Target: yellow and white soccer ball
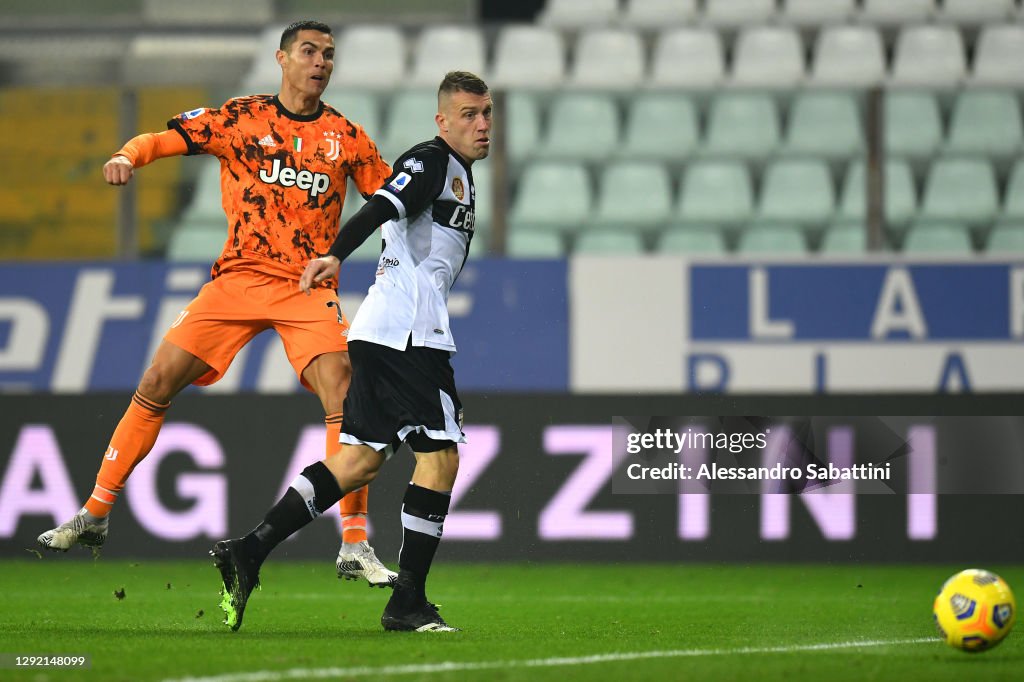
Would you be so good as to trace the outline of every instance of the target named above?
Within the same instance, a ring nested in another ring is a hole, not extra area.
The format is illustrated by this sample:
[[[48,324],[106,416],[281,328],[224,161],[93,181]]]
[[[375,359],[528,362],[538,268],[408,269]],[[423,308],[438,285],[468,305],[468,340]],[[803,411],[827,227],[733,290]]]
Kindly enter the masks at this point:
[[[997,646],[1007,635],[1014,625],[1016,613],[1015,599],[1009,585],[996,574],[980,569],[967,569],[956,574],[945,582],[934,602],[933,609],[936,624],[945,642],[955,648],[970,652],[980,652]]]

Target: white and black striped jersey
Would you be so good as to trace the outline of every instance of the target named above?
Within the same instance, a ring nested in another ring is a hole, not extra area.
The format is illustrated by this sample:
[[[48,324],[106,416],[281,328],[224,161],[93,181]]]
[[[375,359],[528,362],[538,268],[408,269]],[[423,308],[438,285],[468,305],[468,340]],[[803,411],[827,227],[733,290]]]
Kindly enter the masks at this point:
[[[470,167],[439,137],[412,147],[395,162],[392,175],[376,193],[390,201],[398,211],[398,218],[382,225],[383,246],[374,283],[351,324],[347,340],[364,340],[403,351],[408,344],[456,352],[456,345],[450,329],[447,302],[448,295],[466,260],[474,227],[475,191]]]

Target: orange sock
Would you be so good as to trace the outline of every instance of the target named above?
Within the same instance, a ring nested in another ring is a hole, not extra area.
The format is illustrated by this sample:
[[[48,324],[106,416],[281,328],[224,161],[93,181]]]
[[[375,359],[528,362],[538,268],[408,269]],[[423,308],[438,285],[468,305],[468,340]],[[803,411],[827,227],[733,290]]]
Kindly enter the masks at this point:
[[[129,406],[114,432],[100,467],[93,493],[84,505],[89,513],[97,517],[106,517],[134,468],[152,449],[163,423],[168,404],[160,404],[146,398],[136,391]]]
[[[367,540],[366,529],[366,522],[368,493],[367,486],[346,494],[339,503],[339,509],[342,520],[342,538],[344,543],[355,543]],[[330,414],[325,417],[326,431],[326,456],[330,457],[340,452],[340,445],[339,440],[342,421],[342,412]]]

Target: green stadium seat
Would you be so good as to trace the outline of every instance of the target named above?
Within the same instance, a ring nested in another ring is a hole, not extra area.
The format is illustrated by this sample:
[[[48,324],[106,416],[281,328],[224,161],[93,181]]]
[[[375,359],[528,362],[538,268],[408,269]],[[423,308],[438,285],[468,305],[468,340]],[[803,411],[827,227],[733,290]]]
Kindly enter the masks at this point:
[[[706,155],[735,157],[756,160],[763,160],[777,149],[780,139],[780,128],[779,113],[770,95],[751,93],[727,92],[715,97],[711,103],[708,118],[707,134],[702,150]]]
[[[903,246],[904,253],[911,254],[933,254],[966,255],[971,253],[971,244],[968,230],[965,225],[953,222],[921,220],[912,225],[908,231]]]
[[[885,165],[884,208],[885,220],[889,229],[904,227],[915,216],[917,205],[916,192],[911,168],[905,160],[888,160]],[[838,215],[843,219],[863,221],[866,217],[866,182],[864,161],[858,160],[849,165],[843,184]]]
[[[1002,158],[1012,157],[1019,153],[1024,136],[1024,131],[1015,93],[1007,91],[969,91],[960,92],[955,101],[946,149],[950,152]]]
[[[783,222],[797,224],[804,227],[822,227],[831,217],[835,207],[834,189],[828,167],[823,161],[788,159],[774,162],[766,169],[761,192],[758,213],[759,220],[770,222]]]
[[[506,101],[507,113],[504,117],[507,143],[507,153],[512,161],[518,163],[534,154],[537,148],[540,135],[540,115],[538,106],[535,96],[528,92],[516,91],[509,93]]]
[[[741,234],[738,246],[738,253],[752,255],[806,255],[807,246],[802,232],[798,227],[789,225],[761,224],[756,223],[751,225]]]
[[[644,252],[642,241],[638,234],[621,232],[605,231],[582,232],[577,238],[574,247],[574,252],[578,254],[636,255]]]
[[[1010,174],[1007,186],[1004,204],[1002,212],[1003,216],[1011,218],[1024,219],[1024,160],[1019,160],[1014,166]]]
[[[591,214],[592,194],[589,177],[582,163],[550,161],[532,162],[525,168],[518,182],[518,188],[513,199],[509,222],[516,229],[520,228],[563,232],[579,230],[584,227]]]
[[[707,226],[703,229],[688,225],[680,227],[671,227],[663,233],[657,243],[657,251],[661,253],[672,253],[702,255],[723,255],[726,251],[725,242],[722,234],[713,230],[711,226]]]
[[[697,146],[699,139],[697,111],[692,101],[683,94],[642,94],[633,99],[629,111],[623,143],[617,153],[623,158],[638,158],[674,161],[689,155]]]
[[[961,222],[978,225],[991,221],[996,215],[998,208],[998,197],[993,169],[987,161],[980,159],[943,158],[933,163],[927,176],[921,210],[921,217],[930,220]]]
[[[991,232],[987,244],[987,251],[991,254],[1013,253],[1017,254],[1024,253],[1024,222],[1007,223],[1001,222],[996,225]]]
[[[672,194],[668,172],[659,164],[635,161],[624,161],[605,167],[598,180],[598,202],[592,222],[598,228],[617,228],[627,230],[647,230],[665,223],[669,220],[672,206]]]
[[[614,151],[619,142],[619,114],[614,100],[609,95],[578,93],[559,96],[551,106],[546,133],[538,150],[538,156],[549,158],[574,159],[594,161],[606,158]]]
[[[169,240],[166,256],[169,261],[178,262],[201,262],[205,264],[212,264],[220,254],[224,246],[227,236],[225,224],[198,223],[179,228],[173,231]]]
[[[889,91],[884,98],[885,149],[888,155],[919,160],[931,157],[938,151],[943,139],[943,132],[938,103],[933,95],[929,93],[908,91]]]
[[[378,145],[383,131],[381,122],[380,109],[376,96],[373,92],[357,90],[349,88],[334,88],[330,84],[324,97],[326,102],[338,109],[346,118],[360,125]],[[384,159],[389,162],[395,159]]]
[[[432,139],[438,132],[434,117],[437,112],[437,98],[436,89],[431,90],[404,90],[396,92],[390,103],[383,138],[377,141],[386,160],[392,162],[411,147],[423,141]]]
[[[822,157],[829,159],[847,159],[863,149],[864,141],[857,104],[853,96],[843,92],[811,92],[798,94],[792,104],[783,151],[789,154]]]
[[[868,252],[867,226],[861,221],[840,219],[828,226],[824,233],[821,245],[821,254],[826,255],[860,255]]]
[[[690,164],[684,172],[677,213],[678,219],[685,222],[710,223],[722,226],[734,226],[745,222],[752,217],[754,209],[753,186],[749,171],[744,163],[738,161],[720,160],[704,160]]]
[[[565,253],[564,245],[560,235],[553,233],[514,229],[508,234],[507,243],[507,252],[509,256],[517,258],[561,258]]]

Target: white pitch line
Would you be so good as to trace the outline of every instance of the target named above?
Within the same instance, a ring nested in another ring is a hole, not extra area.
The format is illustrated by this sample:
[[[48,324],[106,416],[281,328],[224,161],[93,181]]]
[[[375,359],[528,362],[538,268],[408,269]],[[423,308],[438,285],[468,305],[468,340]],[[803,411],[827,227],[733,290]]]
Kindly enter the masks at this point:
[[[234,673],[205,677],[192,677],[168,679],[163,682],[275,682],[280,680],[317,679],[439,673],[497,669],[569,666],[663,658],[700,657],[809,652],[942,642],[937,637],[896,640],[872,640],[769,647],[750,647],[735,649],[692,649],[613,653],[574,657],[562,657],[497,661],[455,662],[340,668],[300,668],[277,671],[260,671],[244,673]],[[426,633],[426,637],[439,635]]]

